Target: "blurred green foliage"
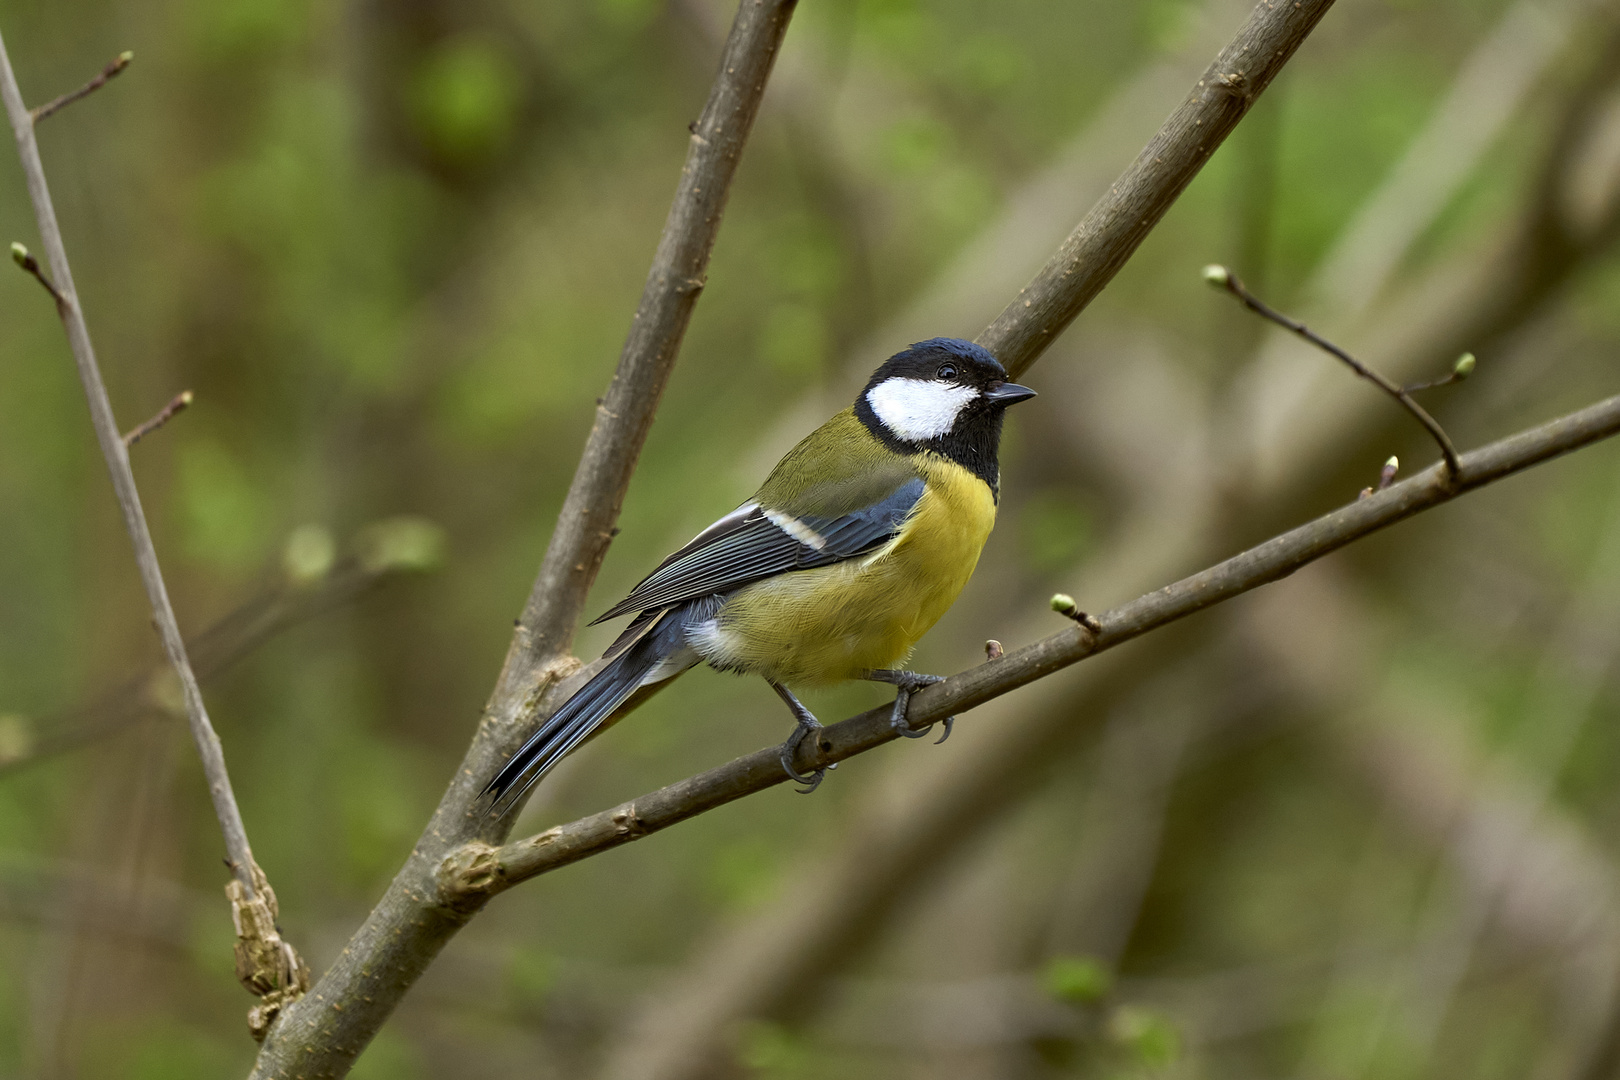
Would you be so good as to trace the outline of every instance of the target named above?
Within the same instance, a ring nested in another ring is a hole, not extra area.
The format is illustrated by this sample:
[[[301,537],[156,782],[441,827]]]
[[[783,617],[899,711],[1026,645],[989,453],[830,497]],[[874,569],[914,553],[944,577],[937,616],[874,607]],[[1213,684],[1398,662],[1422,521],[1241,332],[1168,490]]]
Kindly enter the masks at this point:
[[[0,0],[0,27],[33,102],[75,85],[125,47],[138,59],[118,81],[40,128],[46,163],[116,409],[129,427],[187,387],[197,404],[134,450],[135,467],[184,627],[197,630],[285,575],[309,582],[351,549],[376,566],[421,569],[267,640],[207,689],[257,855],[277,886],[285,929],[318,969],[331,960],[409,852],[477,721],[630,320],[730,9],[718,1],[310,3],[305,0]],[[1061,1014],[1107,1011],[1096,1037],[1034,1030],[1009,1047],[904,1046],[801,1015],[750,1021],[735,1048],[745,1067],[766,1076],[892,1077],[1008,1054],[1007,1075],[1518,1077],[1572,1056],[1552,959],[1526,960],[1490,935],[1431,1032],[1413,1022],[1434,928],[1469,902],[1460,872],[1304,730],[1334,719],[1267,689],[1274,673],[1232,633],[1186,708],[1245,717],[1186,760],[1166,796],[1157,859],[1120,956],[1044,944],[1080,832],[1069,824],[1098,783],[1094,703],[1078,705],[1075,740],[1006,798],[1036,811],[985,818],[995,837],[942,852],[924,899],[974,908],[955,872],[983,857],[1013,897],[977,922],[915,915],[871,926],[828,997],[901,982],[926,991],[1015,973]],[[1109,105],[1117,87],[1234,25],[1242,7],[1169,0],[832,0],[803,5],[731,201],[702,300],[589,608],[599,612],[669,550],[741,500],[813,417],[797,405],[823,390],[834,397],[899,345],[893,323]],[[969,592],[915,656],[919,670],[955,671],[979,660],[985,637],[1013,640],[1057,589],[1095,606],[1128,597],[1081,594],[1083,568],[1113,545],[1151,546],[1137,489],[1175,465],[1128,441],[1134,417],[1186,403],[1127,395],[1104,431],[1086,430],[1077,403],[1111,393],[1107,376],[1162,365],[1210,409],[1255,338],[1198,279],[1198,267],[1251,252],[1270,299],[1288,305],[1507,7],[1505,0],[1370,0],[1340,6],[1076,329],[1029,378],[1043,394],[1010,424],[1000,529]],[[0,857],[0,1076],[179,1077],[243,1074],[250,1059],[213,817],[183,729],[160,718],[0,778],[0,852],[104,872],[96,889],[33,889]],[[846,764],[812,800],[777,791],[503,895],[461,936],[360,1062],[359,1077],[591,1075],[636,997],[734,921],[793,895],[810,857],[867,830],[858,793],[925,759],[910,744]],[[1598,450],[1393,532],[1332,563],[1374,615],[1372,694],[1401,695],[1435,729],[1454,719],[1482,755],[1548,774],[1556,810],[1602,853],[1620,833],[1618,699],[1606,674],[1586,699],[1545,644],[1574,599],[1602,591],[1616,457]],[[54,312],[22,273],[0,274],[0,763],[158,654]],[[541,788],[522,830],[596,810],[783,737],[787,722],[767,687],[699,671],[597,741]],[[1467,444],[1612,391],[1619,263],[1603,257],[1535,325],[1542,366],[1482,354],[1479,375],[1435,407]],[[1407,273],[1457,260],[1519,212],[1561,82],[1552,80],[1412,251]],[[1259,968],[1293,1004],[1223,1032],[1164,988],[1209,977],[1202,1001],[1238,998],[1217,977]],[[1416,463],[1430,451],[1394,417],[1373,454],[1301,495],[1289,522],[1353,494],[1391,450]],[[176,933],[119,914],[154,881],[192,897]],[[0,160],[0,239],[37,244],[16,164]],[[827,719],[880,702],[881,691],[859,685],[810,695]],[[1563,710],[1584,717],[1565,754],[1546,718]],[[929,332],[973,336],[979,316],[961,310]],[[581,631],[581,656],[606,645],[614,626]]]
[[[1077,1004],[1090,1004],[1101,1000],[1110,992],[1114,980],[1106,965],[1094,957],[1058,955],[1048,960],[1041,977],[1046,992],[1056,999]]]

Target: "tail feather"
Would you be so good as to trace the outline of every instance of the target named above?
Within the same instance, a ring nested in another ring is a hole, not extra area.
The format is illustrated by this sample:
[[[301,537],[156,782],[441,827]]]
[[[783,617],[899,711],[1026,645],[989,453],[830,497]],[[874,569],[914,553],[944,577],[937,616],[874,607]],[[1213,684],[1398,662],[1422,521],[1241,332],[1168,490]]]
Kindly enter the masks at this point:
[[[563,757],[574,749],[641,685],[644,678],[660,659],[652,650],[633,648],[615,659],[569,699],[527,740],[489,783],[482,794],[497,804],[510,804],[536,783]]]
[[[704,598],[661,613],[643,613],[608,651],[611,661],[567,701],[530,736],[481,793],[495,812],[504,812],[570,752],[577,748],[641,686],[674,677],[700,661],[686,643],[686,630],[696,621],[711,618],[720,598]]]

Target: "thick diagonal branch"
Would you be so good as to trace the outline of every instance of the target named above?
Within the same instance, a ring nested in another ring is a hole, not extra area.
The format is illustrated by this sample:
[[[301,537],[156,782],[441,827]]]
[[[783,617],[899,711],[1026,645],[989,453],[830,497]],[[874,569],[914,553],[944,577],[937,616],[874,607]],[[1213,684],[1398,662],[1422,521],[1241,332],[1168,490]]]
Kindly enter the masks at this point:
[[[1261,1],[1230,43],[1220,53],[1182,105],[1176,109],[1130,167],[1087,214],[1046,265],[977,339],[995,355],[1015,378],[1026,370],[1118,272],[1331,6],[1333,0]]]
[[[909,719],[918,728],[972,708],[1106,650],[1283,577],[1349,543],[1499,479],[1620,432],[1619,395],[1462,456],[1460,479],[1454,482],[1443,464],[1281,535],[1199,573],[1100,615],[1098,634],[1076,626],[923,690],[913,696]],[[773,746],[611,809],[498,848],[469,846],[447,859],[439,877],[444,904],[460,905],[646,835],[787,780]],[[822,768],[896,739],[886,706],[825,728],[816,743],[798,756],[800,769]]]
[[[692,126],[691,145],[678,188],[615,374],[597,409],[597,417],[521,620],[533,652],[565,653],[581,615],[586,594],[607,551],[625,493],[702,288],[732,180],[796,0],[749,0],[741,5],[721,59],[721,70],[701,117]]]
[[[567,655],[587,592],[605,554],[637,458],[644,443],[704,280],[730,186],[796,0],[741,0],[707,103],[691,130],[690,145],[674,201],[612,382],[604,396],[553,536],[477,733],[422,837],[381,901],[308,997],[285,1012],[262,1048],[254,1077],[341,1077],[424,969],[472,913],[468,908],[449,909],[438,903],[435,873],[445,854],[470,841],[499,842],[512,821],[472,812],[481,786],[550,705],[555,681],[578,665]]]

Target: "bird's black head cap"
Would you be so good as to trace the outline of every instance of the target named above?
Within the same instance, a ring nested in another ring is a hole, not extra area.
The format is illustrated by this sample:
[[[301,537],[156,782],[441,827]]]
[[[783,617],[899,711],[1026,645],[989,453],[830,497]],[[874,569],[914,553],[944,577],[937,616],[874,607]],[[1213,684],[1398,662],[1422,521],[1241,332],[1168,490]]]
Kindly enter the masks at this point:
[[[885,361],[874,373],[856,403],[855,412],[872,434],[898,453],[936,452],[966,467],[996,491],[998,487],[998,448],[1005,407],[1035,395],[1030,389],[1008,382],[1006,370],[987,349],[967,341],[953,338],[936,338],[915,344]]]

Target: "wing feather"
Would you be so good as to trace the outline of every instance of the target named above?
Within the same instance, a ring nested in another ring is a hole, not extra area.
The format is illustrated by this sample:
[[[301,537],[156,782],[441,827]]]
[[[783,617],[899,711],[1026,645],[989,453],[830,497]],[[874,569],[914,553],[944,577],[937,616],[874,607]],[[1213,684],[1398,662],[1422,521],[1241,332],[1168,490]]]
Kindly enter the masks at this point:
[[[778,526],[757,503],[749,503],[721,519],[660,565],[625,598],[593,622],[601,622],[624,614],[668,607],[694,598],[726,592],[776,574],[829,565],[870,552],[894,538],[924,492],[924,480],[914,476],[871,505],[837,517],[797,516],[796,523],[823,539],[821,546],[812,546]]]

